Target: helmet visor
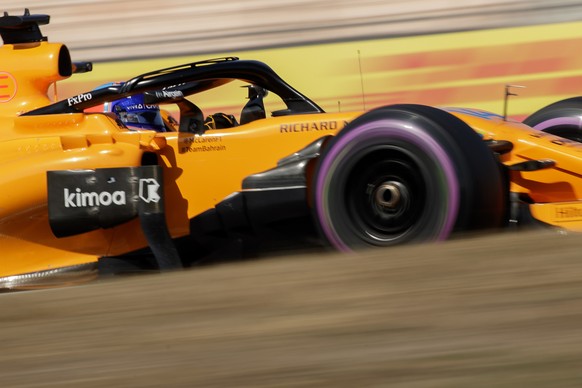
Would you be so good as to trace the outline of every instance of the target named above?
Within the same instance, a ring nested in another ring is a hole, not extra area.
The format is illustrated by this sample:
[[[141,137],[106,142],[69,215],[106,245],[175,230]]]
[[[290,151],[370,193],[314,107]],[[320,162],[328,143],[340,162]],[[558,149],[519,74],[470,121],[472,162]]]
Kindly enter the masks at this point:
[[[124,104],[120,103],[115,105],[113,109],[123,123],[129,127],[135,127],[159,131],[165,131],[165,127],[158,105],[148,105],[140,103],[136,104]],[[127,103],[128,101],[123,101]]]

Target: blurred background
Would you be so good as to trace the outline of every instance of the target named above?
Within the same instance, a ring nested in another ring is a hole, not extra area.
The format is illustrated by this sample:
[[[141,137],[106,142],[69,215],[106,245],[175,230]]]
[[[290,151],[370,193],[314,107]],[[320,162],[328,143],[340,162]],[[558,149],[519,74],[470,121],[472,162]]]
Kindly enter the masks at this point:
[[[154,0],[99,1],[81,0],[14,0],[3,10],[20,15],[27,6],[32,13],[51,14],[51,24],[42,29],[50,40],[68,44],[74,60],[86,60],[95,62],[94,72],[76,76],[59,86],[59,98],[85,91],[110,81],[121,81],[151,70],[219,56],[234,56],[265,61],[291,84],[329,111],[366,109],[390,103],[418,103],[442,106],[469,106],[501,113],[504,84],[518,84],[528,87],[519,91],[520,96],[511,100],[509,115],[519,119],[553,101],[582,93],[582,61],[575,54],[582,45],[582,2],[570,0],[541,1],[537,0],[470,0],[462,1],[412,0],[407,1],[283,0],[224,1]],[[228,111],[231,106],[239,106],[241,96],[222,95],[210,96],[205,103],[215,111]]]

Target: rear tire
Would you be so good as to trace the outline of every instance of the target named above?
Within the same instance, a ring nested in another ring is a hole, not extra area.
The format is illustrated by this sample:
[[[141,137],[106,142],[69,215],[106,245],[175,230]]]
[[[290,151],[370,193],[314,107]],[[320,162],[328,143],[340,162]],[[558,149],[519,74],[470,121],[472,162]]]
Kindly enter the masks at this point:
[[[526,118],[523,122],[530,127],[577,142],[582,142],[582,97],[575,97],[556,102],[541,109]]]
[[[372,246],[389,246],[409,242],[444,240],[454,231],[500,227],[505,219],[506,189],[498,162],[476,133],[464,122],[443,110],[421,105],[394,105],[373,110],[354,120],[329,142],[318,161],[311,190],[315,221],[324,239],[334,248],[345,251]]]

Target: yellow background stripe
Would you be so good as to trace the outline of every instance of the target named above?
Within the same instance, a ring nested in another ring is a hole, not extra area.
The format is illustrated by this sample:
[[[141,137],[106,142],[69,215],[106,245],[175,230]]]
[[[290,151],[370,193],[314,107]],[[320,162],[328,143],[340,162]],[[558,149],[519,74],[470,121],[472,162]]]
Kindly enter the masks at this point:
[[[157,69],[219,56],[238,56],[244,59],[256,59],[266,62],[293,86],[316,101],[326,110],[335,111],[341,105],[342,110],[363,109],[362,82],[367,108],[393,103],[418,103],[441,106],[469,106],[501,113],[504,84],[520,84],[528,88],[519,90],[520,97],[513,97],[510,104],[510,114],[519,117],[524,116],[555,100],[582,94],[582,56],[578,53],[582,43],[582,22],[565,23],[407,37],[369,40],[280,48],[265,50],[218,53],[209,55],[115,62],[96,63],[92,73],[77,75],[59,85],[59,98],[67,97],[90,89],[106,82],[124,80],[139,74]],[[242,106],[241,95],[229,96],[218,93],[205,100],[205,105],[215,111],[226,107]]]

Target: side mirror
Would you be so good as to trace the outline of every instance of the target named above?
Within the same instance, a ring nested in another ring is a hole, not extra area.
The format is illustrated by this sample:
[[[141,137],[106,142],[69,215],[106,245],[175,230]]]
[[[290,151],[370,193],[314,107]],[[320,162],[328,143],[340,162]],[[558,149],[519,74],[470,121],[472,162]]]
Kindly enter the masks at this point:
[[[93,66],[92,62],[88,62],[84,61],[80,62],[81,61],[74,61],[76,62],[72,62],[72,72],[75,74],[91,72],[93,70]]]

